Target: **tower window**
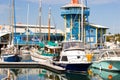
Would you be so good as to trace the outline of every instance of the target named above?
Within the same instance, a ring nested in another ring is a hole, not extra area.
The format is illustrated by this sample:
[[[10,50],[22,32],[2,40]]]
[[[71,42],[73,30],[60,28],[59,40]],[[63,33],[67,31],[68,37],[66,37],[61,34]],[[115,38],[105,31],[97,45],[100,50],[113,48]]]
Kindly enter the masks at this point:
[[[91,30],[91,33],[93,33],[93,30]]]
[[[88,30],[88,33],[93,33],[95,31],[91,30]]]

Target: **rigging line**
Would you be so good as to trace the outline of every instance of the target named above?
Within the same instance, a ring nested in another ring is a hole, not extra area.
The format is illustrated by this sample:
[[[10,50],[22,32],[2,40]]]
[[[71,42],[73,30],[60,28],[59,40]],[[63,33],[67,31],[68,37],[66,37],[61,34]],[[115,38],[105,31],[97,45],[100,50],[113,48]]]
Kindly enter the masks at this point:
[[[37,29],[39,25],[37,25],[38,23],[38,17],[37,17],[35,30],[34,35],[33,33],[32,39],[35,39],[37,33]],[[34,42],[36,41],[32,41],[32,44],[36,43]]]
[[[38,21],[39,27],[39,33],[40,31],[39,39],[42,40],[43,36],[41,35],[42,33],[42,28],[41,24],[42,18],[42,0],[39,0],[39,17]]]
[[[76,15],[75,14],[75,18],[72,20],[75,21],[75,19],[76,19],[78,15],[77,14],[80,13],[80,10],[78,10]],[[84,0],[83,1],[83,5],[85,3]]]
[[[78,15],[77,14],[80,13],[80,10],[78,10],[76,15],[75,16],[73,20],[73,22],[74,22]]]
[[[16,1],[12,0],[12,21],[11,19],[12,27],[12,40],[11,44],[14,44],[14,33],[15,21],[15,2]]]
[[[11,16],[12,16],[11,12],[12,14],[11,10],[12,12],[11,0],[9,0],[9,5],[8,3],[9,7],[8,6],[9,10],[8,15],[9,13],[8,21],[9,25],[10,25],[9,30],[10,32],[9,37],[8,41],[9,39],[9,46],[11,44],[12,38],[12,33],[11,35],[12,27],[12,19]]]
[[[54,18],[52,14],[52,11],[51,13],[51,17],[52,19],[50,20],[53,20],[53,23],[55,27],[55,35],[56,35],[57,32],[56,27],[57,29],[56,24]],[[55,36],[55,40],[57,40],[56,36]]]
[[[29,27],[28,29],[29,25],[29,21],[28,23],[29,17],[29,2],[28,4],[27,15],[27,30],[26,28],[27,32],[27,41],[26,39],[28,45],[28,35],[29,31],[28,33]]]
[[[9,14],[8,20],[9,18],[8,22],[11,27],[11,19],[12,21],[11,16],[12,16],[11,11],[12,11],[11,8],[11,0],[9,0],[9,5],[8,3],[9,7],[8,5],[9,10],[8,14]]]
[[[84,42],[83,38],[84,40],[83,35],[84,30],[83,32],[84,28],[83,30],[84,27],[83,22],[84,13],[83,15],[84,11],[83,13],[84,9],[84,4],[83,6],[84,2],[85,1],[81,0],[82,7],[81,8],[81,41]]]
[[[85,5],[87,8],[88,5],[87,0],[84,0]]]
[[[14,24],[15,30],[14,28],[16,34],[16,19],[15,8],[16,8],[15,5],[15,0],[14,1]]]
[[[40,30],[39,30],[41,34],[41,22],[42,10],[42,0],[40,0],[39,7],[39,24]]]

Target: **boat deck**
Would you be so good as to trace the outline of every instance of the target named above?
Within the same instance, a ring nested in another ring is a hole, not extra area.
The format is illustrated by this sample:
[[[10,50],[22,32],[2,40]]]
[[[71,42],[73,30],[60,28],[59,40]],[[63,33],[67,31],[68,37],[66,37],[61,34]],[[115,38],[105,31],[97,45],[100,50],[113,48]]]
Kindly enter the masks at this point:
[[[56,73],[64,73],[65,71],[65,69],[61,67],[53,65],[54,64],[50,64],[38,62],[0,62],[0,68],[43,68]]]

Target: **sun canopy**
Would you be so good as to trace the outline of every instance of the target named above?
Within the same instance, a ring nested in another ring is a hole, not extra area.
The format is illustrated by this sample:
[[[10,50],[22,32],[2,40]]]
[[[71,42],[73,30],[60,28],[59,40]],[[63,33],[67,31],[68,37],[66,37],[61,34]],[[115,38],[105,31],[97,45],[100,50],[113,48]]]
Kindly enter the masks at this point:
[[[0,37],[4,36],[5,35],[11,33],[9,32],[0,32]]]
[[[57,46],[59,44],[49,41],[48,41],[47,45],[52,46]]]

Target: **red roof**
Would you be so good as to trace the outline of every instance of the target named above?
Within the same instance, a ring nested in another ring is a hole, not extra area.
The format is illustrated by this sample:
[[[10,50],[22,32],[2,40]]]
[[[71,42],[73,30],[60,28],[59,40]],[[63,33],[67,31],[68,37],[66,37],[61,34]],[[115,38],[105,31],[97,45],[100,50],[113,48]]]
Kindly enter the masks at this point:
[[[79,4],[79,1],[77,0],[71,0],[71,4]]]
[[[79,3],[79,0],[71,0],[71,3],[64,6],[62,6],[62,8],[66,8],[73,7],[87,7],[83,4]]]

